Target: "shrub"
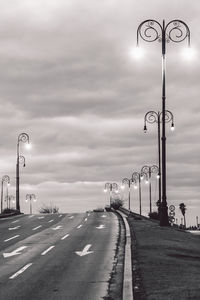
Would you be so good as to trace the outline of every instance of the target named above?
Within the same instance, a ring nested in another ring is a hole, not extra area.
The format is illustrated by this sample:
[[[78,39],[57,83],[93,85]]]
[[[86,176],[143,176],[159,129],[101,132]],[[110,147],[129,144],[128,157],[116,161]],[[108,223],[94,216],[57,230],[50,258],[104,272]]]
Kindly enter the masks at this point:
[[[157,211],[155,211],[148,214],[148,215],[150,219],[159,220],[159,215]]]
[[[111,207],[116,210],[120,208],[122,205],[123,207],[123,201],[120,199],[115,199],[113,202],[112,200]]]
[[[44,206],[38,211],[41,213],[42,213],[46,214],[44,213],[49,214],[54,213],[58,213],[59,209],[59,208],[55,206],[53,207],[48,206]]]

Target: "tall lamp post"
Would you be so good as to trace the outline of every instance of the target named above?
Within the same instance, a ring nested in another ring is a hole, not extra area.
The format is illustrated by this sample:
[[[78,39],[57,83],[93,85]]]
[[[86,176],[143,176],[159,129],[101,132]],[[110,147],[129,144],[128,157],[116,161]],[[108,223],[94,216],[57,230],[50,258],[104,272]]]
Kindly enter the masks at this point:
[[[149,193],[150,209],[150,214],[152,211],[152,205],[151,190],[151,177],[152,173],[157,174],[157,178],[159,178],[159,169],[157,165],[148,166],[146,165],[142,167],[141,172],[142,174],[146,174],[144,173],[148,174],[149,184]]]
[[[116,183],[107,183],[109,182],[105,183],[104,192],[107,192],[109,189],[110,193],[110,206],[111,208],[112,193],[113,190],[118,191],[118,184]]]
[[[17,144],[17,155],[16,172],[16,211],[17,209],[20,213],[20,206],[19,199],[20,201],[19,192],[19,182],[20,184],[19,175],[19,164],[22,163],[24,168],[25,166],[25,157],[20,155],[20,142],[27,143],[29,146],[29,135],[26,133],[21,133],[20,135],[19,133]]]
[[[142,214],[142,210],[141,199],[141,173],[135,171],[135,172],[132,173],[132,180],[135,180],[137,184],[137,180],[139,184],[139,190],[138,188],[139,192],[139,207],[140,215]]]
[[[35,194],[27,194],[26,197],[26,201],[27,203],[29,199],[30,205],[30,214],[32,214],[32,200],[35,201],[36,201],[36,197]]]
[[[160,130],[160,126],[162,119],[162,112],[161,112],[150,111],[146,113],[144,119],[144,131],[146,134],[147,130],[147,123],[154,124],[152,123],[157,123],[158,125],[158,156],[159,180],[159,193],[158,208],[160,214],[161,198],[161,147]],[[165,110],[165,123],[167,123],[171,121],[171,129],[173,132],[174,128],[174,117],[171,111],[167,110]]]
[[[136,185],[136,182],[134,178],[133,179],[123,178],[122,183],[122,188],[126,187],[125,186],[126,183],[128,186],[128,208],[130,212],[130,198],[131,188],[131,184],[134,182]]]
[[[173,20],[165,24],[165,21],[163,20],[162,24],[155,20],[149,19],[142,22],[139,26],[137,30],[137,46],[139,46],[139,37],[141,37],[144,41],[148,42],[152,42],[157,41],[161,42],[162,50],[162,112],[163,116],[165,115],[166,97],[166,91],[165,82],[166,74],[165,76],[166,64],[166,43],[171,41],[176,43],[181,42],[186,39],[188,39],[188,46],[190,46],[190,32],[189,28],[186,23],[180,20]],[[166,145],[165,122],[165,118],[162,118],[162,200],[161,205],[160,226],[169,226],[168,212],[166,190]]]
[[[2,178],[1,185],[1,214],[3,211],[3,186],[4,182],[7,183],[7,189],[10,183],[10,177],[8,175],[4,175]],[[8,190],[7,191],[8,193]]]

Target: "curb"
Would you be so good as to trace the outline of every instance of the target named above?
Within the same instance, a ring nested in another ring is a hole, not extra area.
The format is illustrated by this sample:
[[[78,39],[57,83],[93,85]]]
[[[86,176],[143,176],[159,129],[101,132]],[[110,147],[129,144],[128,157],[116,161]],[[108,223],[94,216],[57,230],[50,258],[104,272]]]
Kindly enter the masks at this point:
[[[121,216],[122,217],[125,224],[126,231],[126,235],[125,254],[124,271],[123,290],[123,300],[133,300],[133,294],[132,277],[132,273],[131,246],[131,238],[130,231],[127,219],[126,220],[126,215],[124,215],[124,213],[118,211],[118,212]]]

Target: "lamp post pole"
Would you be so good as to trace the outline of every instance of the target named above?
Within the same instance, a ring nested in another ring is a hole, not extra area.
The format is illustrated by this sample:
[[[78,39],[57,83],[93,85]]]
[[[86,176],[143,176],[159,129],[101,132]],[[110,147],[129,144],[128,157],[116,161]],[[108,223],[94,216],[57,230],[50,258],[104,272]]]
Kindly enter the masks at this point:
[[[158,131],[158,135],[157,133],[158,139],[158,163],[159,173],[158,171],[159,179],[159,199],[157,203],[158,205],[158,211],[160,215],[161,199],[161,151],[160,126],[163,117],[162,112],[160,112],[150,111],[146,113],[144,119],[144,131],[146,134],[147,130],[147,123],[154,124],[152,123],[157,123]],[[167,110],[165,110],[165,123],[167,123],[171,121],[171,130],[174,130],[174,117],[171,111]]]
[[[124,178],[123,177],[122,183],[122,187],[124,187],[124,184],[128,184],[128,209],[130,212],[130,202],[131,204],[130,200],[131,186],[132,181],[133,183],[132,179]]]
[[[155,20],[148,19],[142,22],[139,26],[137,30],[137,46],[139,46],[139,37],[141,37],[144,41],[148,42],[152,42],[157,41],[161,42],[162,50],[162,112],[163,116],[165,115],[166,105],[166,86],[165,82],[166,78],[166,42],[174,42],[176,43],[181,42],[187,38],[188,38],[188,46],[190,46],[190,31],[186,23],[180,20],[173,20],[165,25],[165,21],[161,24]],[[160,226],[169,226],[168,212],[166,190],[166,143],[165,122],[165,118],[162,118],[162,139],[161,137],[162,143],[162,200],[161,205]]]
[[[138,172],[133,172],[132,175],[132,181],[135,180],[137,182],[138,179],[139,187],[139,207],[140,215],[142,214],[142,210],[141,199],[141,174]]]
[[[8,175],[4,175],[2,178],[1,185],[1,214],[3,211],[3,184],[4,182],[7,183],[7,188],[10,183],[10,177]]]
[[[27,143],[29,144],[29,137],[27,133],[21,133],[20,135],[19,133],[17,144],[17,155],[16,172],[16,211],[17,209],[20,213],[20,201],[19,192],[20,194],[19,187],[20,183],[19,172],[19,164],[22,163],[25,168],[25,158],[24,156],[20,156],[19,145],[20,147],[20,142]]]
[[[35,194],[27,194],[26,197],[26,203],[29,199],[30,205],[30,214],[32,214],[32,200],[36,201],[36,197]]]
[[[118,186],[117,183],[110,183],[109,182],[105,183],[104,193],[105,191],[106,193],[109,188],[110,193],[110,206],[111,208],[112,197],[112,193],[113,189],[118,190]]]
[[[144,173],[148,174],[149,184],[149,193],[150,209],[150,214],[152,211],[152,205],[151,190],[151,177],[152,173],[157,173],[157,176],[160,176],[158,175],[159,173],[159,169],[157,165],[148,166],[146,165],[142,167],[141,172],[143,175]]]

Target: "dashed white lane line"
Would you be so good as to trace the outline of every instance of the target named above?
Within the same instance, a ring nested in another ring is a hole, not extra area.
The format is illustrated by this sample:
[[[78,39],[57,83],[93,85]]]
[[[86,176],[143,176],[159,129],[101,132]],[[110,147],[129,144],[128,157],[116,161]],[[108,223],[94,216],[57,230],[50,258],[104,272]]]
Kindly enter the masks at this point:
[[[16,220],[10,223],[16,223],[20,221],[18,220]]]
[[[42,225],[40,225],[36,227],[31,230],[36,230],[42,227]]]
[[[60,239],[62,240],[66,239],[69,235],[70,234],[67,234]]]
[[[69,219],[73,219],[74,217],[75,216],[70,216]]]
[[[34,215],[30,215],[29,218],[35,217],[34,216]]]
[[[41,253],[41,255],[45,255],[47,253],[56,246],[50,246],[50,247]]]
[[[14,236],[8,239],[7,239],[3,241],[6,242],[16,238],[20,236],[21,235],[17,235],[15,236]]]
[[[80,225],[76,228],[79,229],[84,225]]]
[[[26,265],[18,271],[11,276],[10,275],[9,279],[13,279],[20,275],[21,274],[33,264],[31,263],[30,263]]]
[[[50,223],[54,221],[54,219],[52,219],[48,221]]]
[[[45,216],[42,216],[38,217],[38,219],[43,219],[44,217]]]
[[[88,219],[89,218],[85,218],[84,221],[86,222]]]
[[[17,227],[11,227],[7,229],[9,230],[15,230],[20,228],[22,226],[15,226]]]

